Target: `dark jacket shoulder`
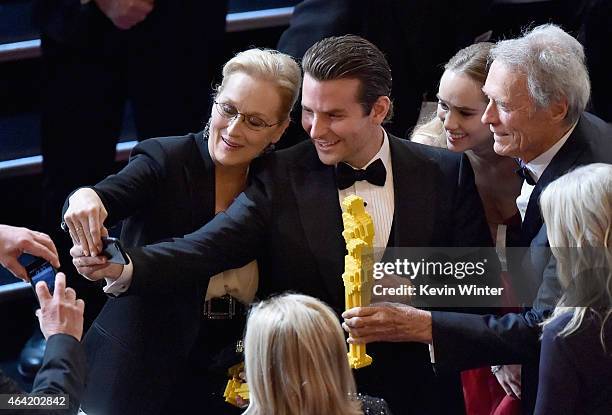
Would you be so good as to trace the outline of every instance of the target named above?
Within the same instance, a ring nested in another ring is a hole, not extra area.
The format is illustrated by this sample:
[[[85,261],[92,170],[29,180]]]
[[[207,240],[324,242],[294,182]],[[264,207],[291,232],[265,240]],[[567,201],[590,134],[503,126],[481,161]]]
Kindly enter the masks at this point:
[[[184,158],[178,161],[176,157],[181,157],[192,154],[196,157],[203,155],[209,156],[207,145],[207,138],[204,137],[202,132],[198,133],[192,133],[182,136],[174,136],[151,138],[143,141],[134,147],[130,155],[130,159],[140,154],[145,154],[162,165],[175,162],[183,162]]]

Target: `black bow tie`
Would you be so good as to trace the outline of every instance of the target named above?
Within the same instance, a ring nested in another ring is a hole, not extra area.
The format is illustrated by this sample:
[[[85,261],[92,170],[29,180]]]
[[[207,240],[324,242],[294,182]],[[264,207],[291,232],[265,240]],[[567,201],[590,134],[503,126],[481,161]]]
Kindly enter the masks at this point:
[[[341,190],[345,189],[351,186],[357,181],[365,180],[374,185],[379,186],[384,186],[386,179],[386,169],[381,159],[378,159],[370,164],[365,170],[352,168],[350,165],[342,162],[337,164],[336,173],[336,179],[338,188]]]
[[[521,167],[519,162],[519,168],[515,170],[515,173],[526,181],[528,185],[534,186],[537,184],[528,168],[524,165],[522,166]]]

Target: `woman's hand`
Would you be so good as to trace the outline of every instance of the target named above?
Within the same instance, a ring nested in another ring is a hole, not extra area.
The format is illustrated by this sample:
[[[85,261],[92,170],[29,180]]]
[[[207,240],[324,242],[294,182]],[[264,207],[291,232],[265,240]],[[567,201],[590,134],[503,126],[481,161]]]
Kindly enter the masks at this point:
[[[514,396],[519,399],[521,398],[521,365],[504,365],[494,373],[499,383],[505,391],[507,395]]]
[[[79,274],[92,281],[97,281],[106,278],[115,279],[119,278],[123,270],[123,265],[119,264],[109,263],[105,255],[91,256],[84,255],[83,248],[79,245],[75,245],[70,249],[70,254],[73,258],[73,263]]]
[[[95,256],[100,254],[103,249],[102,241],[104,222],[107,218],[108,214],[101,200],[95,191],[90,188],[83,188],[76,191],[69,199],[69,206],[64,216],[64,220],[69,229],[74,245],[81,245],[84,256]]]

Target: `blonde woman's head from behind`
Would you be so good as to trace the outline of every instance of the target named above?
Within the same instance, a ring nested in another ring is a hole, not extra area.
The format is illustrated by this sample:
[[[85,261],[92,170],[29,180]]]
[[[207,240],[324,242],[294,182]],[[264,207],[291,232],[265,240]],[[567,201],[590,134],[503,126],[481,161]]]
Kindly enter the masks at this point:
[[[348,397],[355,392],[354,380],[348,364],[345,338],[337,317],[330,307],[312,297],[295,294],[286,294],[269,299],[253,306],[250,312],[245,337],[245,359],[247,379],[250,390],[250,405],[245,414],[252,415],[274,414],[279,415],[310,415],[323,414],[336,415],[361,414],[360,404]]]
[[[551,249],[557,261],[557,274],[561,283],[565,290],[552,318],[564,312],[573,312],[573,317],[560,334],[565,335],[571,334],[579,328],[588,310],[595,312],[604,322],[609,319],[612,309],[612,165],[599,163],[580,167],[553,181],[543,192],[540,199],[542,215],[546,224],[547,234]],[[602,324],[601,341],[604,345],[604,330]]]

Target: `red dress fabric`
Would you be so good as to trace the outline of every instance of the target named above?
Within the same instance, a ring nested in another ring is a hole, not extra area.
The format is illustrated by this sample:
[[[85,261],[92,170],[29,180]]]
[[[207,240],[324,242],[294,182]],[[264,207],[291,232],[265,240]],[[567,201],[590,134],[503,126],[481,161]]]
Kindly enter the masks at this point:
[[[466,411],[467,415],[521,415],[521,407],[519,399],[507,395],[497,380],[494,374],[491,373],[490,367],[485,367],[463,371],[461,375]],[[503,303],[504,307],[500,312],[503,313],[515,311],[513,307],[516,303],[508,272],[502,272],[501,278],[504,289]],[[505,222],[509,229],[518,225],[520,230],[520,217],[518,213],[511,218]]]

